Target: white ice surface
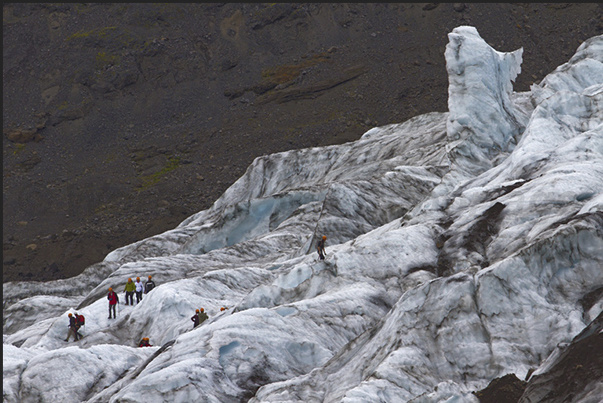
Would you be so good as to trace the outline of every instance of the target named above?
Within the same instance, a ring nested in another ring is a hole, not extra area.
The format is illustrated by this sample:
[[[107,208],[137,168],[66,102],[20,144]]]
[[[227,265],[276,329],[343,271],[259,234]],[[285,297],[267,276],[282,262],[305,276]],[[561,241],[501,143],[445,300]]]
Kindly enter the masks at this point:
[[[335,146],[289,151],[257,158],[242,177],[208,209],[191,216],[174,229],[111,252],[105,260],[72,279],[43,283],[4,283],[3,391],[4,402],[381,402],[478,402],[472,393],[496,378],[512,372],[522,380],[530,369],[546,372],[547,358],[584,329],[603,309],[602,300],[585,307],[583,297],[603,286],[603,36],[586,40],[568,62],[525,93],[513,93],[512,82],[520,72],[522,49],[508,53],[494,51],[472,27],[458,27],[450,33],[445,55],[450,79],[449,113],[429,113],[401,123],[371,129],[357,141]],[[134,306],[125,306],[123,288],[127,278],[152,275],[158,286]],[[65,343],[69,311],[84,314],[87,320],[82,341]],[[110,286],[120,293],[119,318],[109,320],[106,295]],[[199,306],[207,311],[210,319],[193,330],[190,318]],[[317,260],[315,241],[327,234],[326,261]],[[588,401],[603,400],[602,388],[594,383],[585,396]],[[155,347],[134,347],[146,335]]]

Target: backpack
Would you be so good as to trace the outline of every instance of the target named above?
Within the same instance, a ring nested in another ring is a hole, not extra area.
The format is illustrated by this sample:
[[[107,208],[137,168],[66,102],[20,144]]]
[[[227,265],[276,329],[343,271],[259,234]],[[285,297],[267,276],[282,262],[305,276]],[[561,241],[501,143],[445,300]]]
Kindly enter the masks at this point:
[[[85,325],[85,317],[82,315],[78,315],[76,319],[77,323],[78,326],[82,326]]]

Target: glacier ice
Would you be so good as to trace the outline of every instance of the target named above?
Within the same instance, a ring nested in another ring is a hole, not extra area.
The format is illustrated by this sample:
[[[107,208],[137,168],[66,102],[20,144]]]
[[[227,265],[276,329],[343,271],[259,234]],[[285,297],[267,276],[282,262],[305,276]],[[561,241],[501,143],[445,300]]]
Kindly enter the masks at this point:
[[[586,328],[601,335],[603,269],[603,35],[586,40],[569,60],[525,93],[514,93],[512,83],[521,70],[522,49],[507,53],[492,50],[473,27],[462,26],[451,31],[445,54],[450,81],[448,113],[428,113],[401,123],[370,129],[357,141],[335,146],[288,151],[257,158],[246,171],[209,209],[196,213],[171,230],[118,249],[74,278],[43,283],[4,283],[3,390],[4,402],[153,402],[174,401],[233,402],[478,402],[472,392],[485,388],[492,379],[513,373],[520,379],[549,372],[565,347]],[[127,277],[152,275],[158,286],[134,306],[119,305],[118,319],[107,319],[107,288],[121,291]],[[65,343],[69,311],[86,315],[85,338],[75,343]],[[591,381],[584,399],[602,399],[603,380]],[[327,236],[326,261],[317,260],[314,241],[323,234]],[[194,330],[189,317],[202,306],[210,318]],[[134,347],[146,335],[155,347]]]

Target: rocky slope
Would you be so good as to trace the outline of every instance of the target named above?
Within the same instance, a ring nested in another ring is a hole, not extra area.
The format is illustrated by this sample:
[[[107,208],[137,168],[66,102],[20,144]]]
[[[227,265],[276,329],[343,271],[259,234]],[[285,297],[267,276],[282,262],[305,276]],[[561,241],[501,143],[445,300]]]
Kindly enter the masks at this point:
[[[74,276],[114,249],[172,228],[192,214],[210,206],[246,169],[256,156],[285,150],[341,143],[357,139],[372,126],[402,122],[421,113],[447,110],[447,80],[444,57],[448,31],[462,24],[474,25],[488,42],[503,52],[524,47],[524,61],[514,89],[523,91],[570,57],[581,42],[603,31],[599,4],[468,4],[454,3],[356,4],[232,4],[4,4],[3,9],[3,280],[47,280]]]

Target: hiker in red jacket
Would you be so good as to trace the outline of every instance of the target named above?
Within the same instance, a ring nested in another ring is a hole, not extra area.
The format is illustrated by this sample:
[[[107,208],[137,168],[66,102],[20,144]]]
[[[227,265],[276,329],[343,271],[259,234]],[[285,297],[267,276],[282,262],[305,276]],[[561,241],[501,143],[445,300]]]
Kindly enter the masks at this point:
[[[151,343],[150,345],[149,339],[148,337],[144,337],[140,342],[138,347],[152,347]]]
[[[109,315],[108,319],[111,319],[111,312],[113,309],[113,317],[115,320],[116,316],[116,306],[119,301],[118,295],[114,292],[112,288],[109,288],[109,294],[108,292],[107,298],[109,301]]]

